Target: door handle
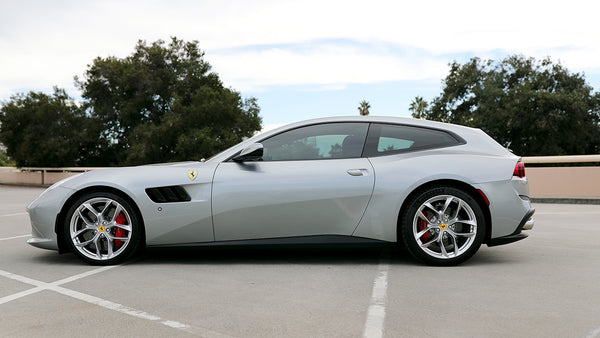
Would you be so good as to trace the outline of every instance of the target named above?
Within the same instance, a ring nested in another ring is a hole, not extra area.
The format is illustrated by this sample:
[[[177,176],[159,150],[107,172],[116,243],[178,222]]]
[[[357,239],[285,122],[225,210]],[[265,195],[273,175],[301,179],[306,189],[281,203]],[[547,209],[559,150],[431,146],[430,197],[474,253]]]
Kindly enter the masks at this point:
[[[368,170],[366,169],[351,169],[347,170],[347,173],[352,176],[367,176],[368,174]]]

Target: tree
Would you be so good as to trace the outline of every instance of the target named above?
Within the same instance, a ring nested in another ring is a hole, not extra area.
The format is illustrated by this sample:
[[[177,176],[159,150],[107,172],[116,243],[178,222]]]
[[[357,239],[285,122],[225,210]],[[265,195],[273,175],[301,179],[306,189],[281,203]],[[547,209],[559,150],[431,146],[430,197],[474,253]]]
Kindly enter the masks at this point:
[[[125,58],[97,58],[88,67],[83,80],[75,79],[89,105],[90,114],[101,121],[105,131],[101,137],[109,147],[105,149],[106,161],[111,164],[133,164],[198,159],[209,156],[239,142],[245,137],[249,137],[262,127],[256,98],[243,99],[238,92],[224,87],[217,74],[210,71],[212,66],[203,59],[205,53],[199,50],[197,41],[185,42],[173,37],[169,44],[159,40],[149,45],[144,41],[138,41],[133,54]]]
[[[419,119],[424,118],[425,115],[428,111],[428,103],[421,96],[417,96],[414,101],[410,103],[409,111],[413,112],[412,116]]]
[[[369,115],[369,110],[371,107],[368,101],[364,100],[362,101],[361,101],[358,108],[360,115],[367,116],[365,115]]]
[[[0,108],[0,140],[6,147],[6,153],[15,161],[17,166],[35,166],[54,167],[84,165],[93,165],[96,152],[98,131],[94,122],[66,93],[64,89],[55,88],[52,96],[39,92],[30,92],[26,94],[18,94],[14,96]]]
[[[554,63],[548,58],[540,61],[515,55],[498,62],[490,60],[485,61],[475,58],[463,65],[455,61],[450,64],[450,72],[444,81],[443,93],[431,102],[431,107],[421,114],[413,113],[413,116],[481,128],[500,143],[512,149],[515,153],[525,156],[537,155],[596,154],[600,152],[600,93],[593,93],[591,87],[586,84],[583,74],[571,73],[559,63]]]

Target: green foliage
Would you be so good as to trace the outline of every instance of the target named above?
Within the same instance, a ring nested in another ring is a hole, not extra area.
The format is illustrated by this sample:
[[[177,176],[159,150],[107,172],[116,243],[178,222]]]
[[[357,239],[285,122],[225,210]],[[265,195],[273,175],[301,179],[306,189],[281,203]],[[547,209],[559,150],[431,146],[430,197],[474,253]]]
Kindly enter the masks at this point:
[[[364,100],[359,103],[358,111],[359,110],[360,115],[364,116],[369,115],[369,110],[371,107],[369,102],[365,100]]]
[[[417,96],[410,105],[409,110],[413,113],[412,116],[416,118],[424,118],[424,116],[428,111],[429,104],[420,96]]]
[[[0,146],[0,167],[12,167],[16,165],[16,164],[13,160],[9,158],[6,152],[6,150],[1,144]]]
[[[76,105],[63,89],[54,88],[54,93],[50,95],[33,92],[26,94],[18,94],[14,96],[0,108],[0,140],[7,148],[6,153],[15,161],[17,166],[36,166],[45,167],[86,165],[93,164],[94,155],[97,154],[97,131],[93,120],[85,114],[83,110]]]
[[[101,166],[189,160],[207,157],[239,142],[261,128],[259,109],[255,98],[243,99],[239,93],[223,86],[217,74],[210,72],[211,66],[203,60],[204,53],[198,49],[198,42],[184,42],[173,37],[168,45],[160,40],[149,45],[139,40],[133,54],[125,58],[97,58],[88,67],[83,80],[75,79],[84,99],[82,106],[76,105],[63,89],[54,88],[54,95],[33,92],[14,96],[0,107],[0,140],[6,147],[6,153],[0,150],[0,165],[10,164],[8,155],[20,166],[70,166],[97,165]]]
[[[500,143],[511,148],[518,155],[555,155],[596,154],[600,152],[600,93],[593,93],[591,87],[587,85],[582,74],[570,72],[559,64],[554,64],[549,58],[539,61],[521,56],[511,56],[499,62],[485,61],[475,58],[463,65],[456,62],[450,63],[450,72],[444,81],[443,93],[431,102],[431,106],[418,111],[418,102],[414,101],[413,116],[481,128]]]
[[[239,142],[261,128],[258,106],[254,98],[243,100],[240,93],[223,86],[217,74],[210,72],[211,66],[203,59],[204,53],[198,49],[198,42],[184,42],[173,37],[168,45],[160,40],[149,45],[143,41],[139,41],[133,54],[125,58],[97,58],[88,67],[83,80],[75,79],[89,105],[91,115],[101,121],[104,132],[101,137],[109,146],[105,151],[107,164],[135,164],[198,159],[209,156]]]

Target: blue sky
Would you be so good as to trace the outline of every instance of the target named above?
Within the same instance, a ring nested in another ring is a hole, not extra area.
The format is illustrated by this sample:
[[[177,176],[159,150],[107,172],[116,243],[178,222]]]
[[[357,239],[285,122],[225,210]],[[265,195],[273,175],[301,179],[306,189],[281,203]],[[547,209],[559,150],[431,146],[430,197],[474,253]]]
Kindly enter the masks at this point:
[[[358,114],[357,106],[361,100],[370,101],[372,115],[409,116],[408,107],[415,95],[430,100],[441,92],[443,78],[447,75],[449,61],[467,62],[471,57],[499,59],[514,54],[543,58],[549,56],[573,72],[584,72],[588,83],[600,91],[600,25],[595,24],[600,5],[592,1],[555,1],[507,0],[500,2],[461,0],[382,1],[274,0],[185,1],[181,0],[112,1],[53,1],[1,0],[0,5],[0,101],[6,101],[14,94],[31,90],[50,93],[54,85],[64,88],[76,98],[80,95],[73,83],[74,75],[81,76],[95,57],[125,57],[131,53],[138,38],[149,42],[174,36],[186,40],[198,40],[206,58],[227,86],[258,99],[264,126],[271,126],[315,117]]]

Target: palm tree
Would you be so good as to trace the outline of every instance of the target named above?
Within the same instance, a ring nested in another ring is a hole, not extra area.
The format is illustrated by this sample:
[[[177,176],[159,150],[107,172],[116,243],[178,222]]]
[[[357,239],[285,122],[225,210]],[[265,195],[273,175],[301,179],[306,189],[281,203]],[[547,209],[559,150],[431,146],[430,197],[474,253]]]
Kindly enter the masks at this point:
[[[428,110],[428,105],[427,101],[424,100],[423,97],[417,96],[411,103],[409,109],[409,111],[413,112],[412,115],[414,118],[418,118],[420,119],[425,118],[426,114]]]
[[[369,108],[371,108],[371,107],[368,101],[364,100],[362,101],[361,101],[359,106],[358,108],[360,115],[367,116],[365,115],[369,115]]]

